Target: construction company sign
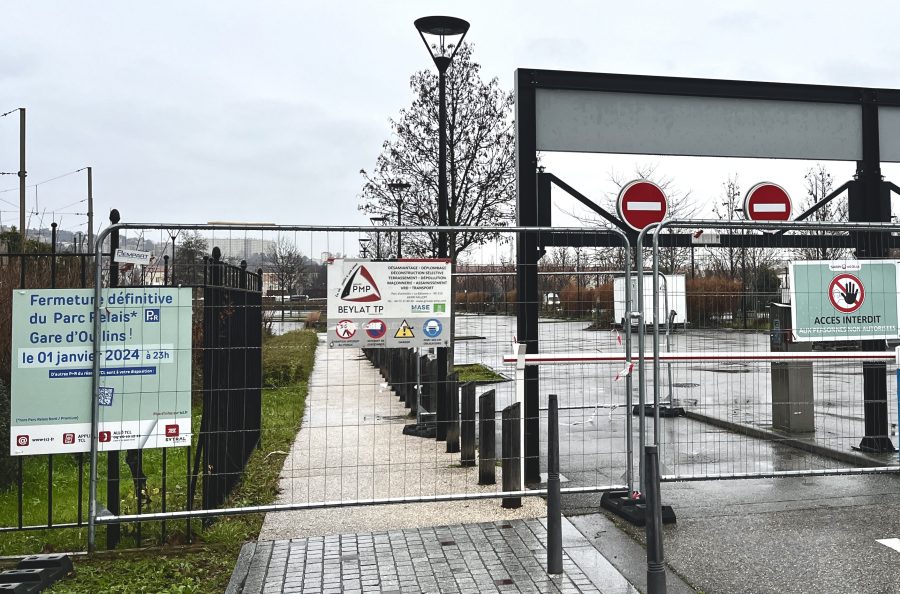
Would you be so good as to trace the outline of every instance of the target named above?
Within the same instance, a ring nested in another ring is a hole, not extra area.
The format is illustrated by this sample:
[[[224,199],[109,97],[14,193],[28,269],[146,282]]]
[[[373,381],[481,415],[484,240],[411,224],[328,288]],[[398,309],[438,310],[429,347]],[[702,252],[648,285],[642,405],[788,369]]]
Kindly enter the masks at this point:
[[[383,261],[347,259],[335,259],[329,263],[327,276],[328,288],[327,314],[328,318],[328,343],[330,348],[371,348],[448,347],[450,343],[451,303],[451,261],[443,259]]]
[[[98,449],[109,450],[187,446],[191,443],[191,388],[192,292],[190,288],[131,287],[102,289],[100,308],[95,307],[94,289],[29,289],[12,291],[11,376],[11,414],[10,451],[12,455],[89,452],[92,436],[92,384],[95,356],[95,339],[99,340],[98,417]],[[94,337],[94,316],[98,308],[101,324],[100,336]]]
[[[790,288],[792,308],[792,323],[794,339],[800,342],[881,339],[895,339],[899,337],[898,316],[900,293],[898,262],[881,260],[792,261],[790,268]]]

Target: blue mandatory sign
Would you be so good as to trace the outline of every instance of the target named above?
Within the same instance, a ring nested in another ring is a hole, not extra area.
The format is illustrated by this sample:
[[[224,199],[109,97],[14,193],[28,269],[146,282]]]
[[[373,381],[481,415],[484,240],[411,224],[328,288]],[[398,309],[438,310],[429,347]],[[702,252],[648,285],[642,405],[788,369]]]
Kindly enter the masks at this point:
[[[430,338],[434,338],[440,335],[443,329],[442,325],[440,321],[436,319],[428,319],[423,326],[423,331],[426,337]]]

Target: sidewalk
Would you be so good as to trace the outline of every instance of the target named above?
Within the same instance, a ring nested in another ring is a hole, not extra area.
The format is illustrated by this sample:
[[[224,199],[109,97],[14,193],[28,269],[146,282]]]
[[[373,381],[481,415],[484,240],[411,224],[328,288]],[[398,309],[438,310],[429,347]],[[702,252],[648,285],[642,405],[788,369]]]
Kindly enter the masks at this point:
[[[244,545],[226,594],[258,594],[274,592],[294,593],[305,592],[396,592],[403,593],[560,592],[616,594],[639,594],[637,590],[610,564],[569,521],[563,518],[563,574],[549,577],[546,572],[546,523],[544,518],[352,534],[251,543]]]
[[[302,504],[326,501],[344,501],[453,494],[496,492],[502,487],[502,473],[498,466],[496,485],[478,486],[477,467],[460,467],[460,453],[447,454],[445,442],[402,434],[403,426],[414,421],[407,416],[408,410],[370,362],[357,349],[330,349],[320,341],[310,382],[303,423],[281,470],[279,504]],[[340,507],[271,513],[266,515],[259,540],[288,539],[336,534],[540,517],[546,514],[545,502],[539,497],[525,497],[519,509],[502,509],[499,499],[493,499]]]

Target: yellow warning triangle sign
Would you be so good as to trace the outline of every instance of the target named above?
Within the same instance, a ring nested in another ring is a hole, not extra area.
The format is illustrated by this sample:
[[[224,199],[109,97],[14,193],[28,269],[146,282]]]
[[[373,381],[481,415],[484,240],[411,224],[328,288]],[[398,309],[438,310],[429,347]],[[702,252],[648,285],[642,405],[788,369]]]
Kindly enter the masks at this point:
[[[399,328],[393,337],[400,339],[407,339],[414,338],[414,334],[411,328],[406,320],[403,320]]]

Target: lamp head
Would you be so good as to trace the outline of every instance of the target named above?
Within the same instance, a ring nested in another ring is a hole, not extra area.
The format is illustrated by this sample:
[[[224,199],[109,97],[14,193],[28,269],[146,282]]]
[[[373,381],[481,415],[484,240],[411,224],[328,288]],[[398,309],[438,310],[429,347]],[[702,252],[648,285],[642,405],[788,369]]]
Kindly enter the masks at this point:
[[[467,21],[459,18],[447,16],[430,16],[417,19],[414,24],[440,73],[446,72],[456,52],[461,45],[470,25]]]

